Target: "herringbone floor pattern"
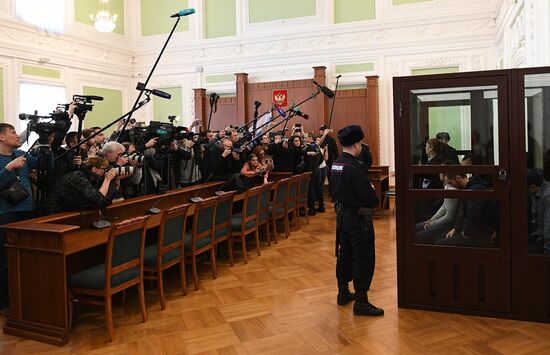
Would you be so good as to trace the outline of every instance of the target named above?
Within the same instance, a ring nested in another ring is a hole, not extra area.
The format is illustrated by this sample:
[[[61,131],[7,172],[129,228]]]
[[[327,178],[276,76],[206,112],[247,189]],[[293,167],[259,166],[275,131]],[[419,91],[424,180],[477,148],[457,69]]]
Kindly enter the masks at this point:
[[[385,309],[386,315],[381,318],[353,317],[350,305],[343,307],[336,306],[336,295],[334,245],[335,216],[329,207],[326,213],[310,218],[311,224],[293,231],[289,239],[283,239],[270,247],[263,245],[261,257],[251,253],[248,265],[244,265],[238,254],[236,267],[229,267],[226,260],[219,263],[219,277],[214,281],[206,262],[201,267],[201,289],[182,296],[179,289],[177,272],[167,274],[167,309],[161,312],[156,291],[151,287],[146,295],[149,315],[148,323],[142,323],[137,304],[136,292],[129,292],[124,305],[115,299],[114,319],[116,337],[114,343],[109,343],[104,317],[88,310],[77,310],[74,331],[70,343],[61,348],[0,334],[0,354],[200,354],[445,354],[550,354],[550,325],[401,309],[397,309],[395,233],[394,216],[376,220],[377,256],[376,272],[370,297],[373,303]]]

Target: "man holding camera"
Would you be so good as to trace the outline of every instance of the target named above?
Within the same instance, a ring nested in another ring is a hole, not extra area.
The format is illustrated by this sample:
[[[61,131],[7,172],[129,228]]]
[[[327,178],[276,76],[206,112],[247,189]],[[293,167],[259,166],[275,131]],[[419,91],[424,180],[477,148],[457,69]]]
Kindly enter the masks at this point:
[[[0,226],[6,224],[27,219],[32,217],[33,206],[31,185],[29,177],[29,171],[37,166],[38,162],[37,158],[31,155],[25,155],[25,152],[17,149],[21,144],[19,135],[16,132],[14,127],[5,123],[0,123]],[[4,230],[0,227],[0,309],[6,308],[8,301],[8,283],[7,260],[4,244],[6,235]]]
[[[212,172],[213,176],[212,180],[221,181],[225,181],[232,177],[232,175],[240,172],[241,168],[239,153],[233,151],[233,145],[231,139],[223,139],[221,142],[220,148],[215,150],[210,153],[210,159]]]

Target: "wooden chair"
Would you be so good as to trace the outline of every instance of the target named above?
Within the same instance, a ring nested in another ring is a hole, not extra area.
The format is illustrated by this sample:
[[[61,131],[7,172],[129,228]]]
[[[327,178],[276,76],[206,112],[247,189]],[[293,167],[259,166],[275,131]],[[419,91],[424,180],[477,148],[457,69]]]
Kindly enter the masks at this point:
[[[266,237],[268,245],[271,245],[271,241],[269,223],[269,217],[270,201],[272,188],[274,185],[273,181],[268,183],[261,186],[259,198],[260,199],[259,203],[258,228],[263,225],[266,231]]]
[[[112,296],[132,286],[138,286],[139,294],[139,300],[143,322],[147,322],[147,313],[145,302],[143,280],[143,267],[144,245],[146,230],[146,224],[149,216],[144,216],[127,220],[112,226],[108,238],[105,263],[99,264],[72,275],[68,278],[69,298],[69,330],[72,325],[73,302],[83,303],[105,307],[106,318],[110,341],[114,340],[114,332],[112,310]]]
[[[192,267],[192,274],[195,290],[199,288],[198,282],[197,263],[197,256],[210,250],[212,274],[215,279],[217,277],[216,268],[216,263],[213,240],[214,222],[216,211],[217,197],[212,197],[200,202],[196,203],[193,218],[192,229],[186,233],[185,246],[185,256],[191,259]]]
[[[163,271],[173,266],[180,265],[180,275],[182,291],[185,296],[187,292],[185,270],[184,242],[186,234],[186,228],[187,212],[190,204],[183,204],[163,211],[161,218],[157,244],[149,245],[144,249],[144,279],[150,279],[157,280],[160,297],[161,310],[166,309],[163,282]]]
[[[217,255],[217,248],[220,243],[224,241],[228,241],[228,249],[230,260],[230,265],[234,266],[233,251],[233,247],[231,237],[231,229],[232,215],[235,192],[227,192],[218,197],[215,216],[214,233],[214,250]]]
[[[277,231],[277,221],[282,218],[285,232],[285,235],[288,239],[289,233],[289,228],[287,210],[286,203],[288,187],[289,187],[290,178],[286,178],[278,181],[273,188],[274,192],[273,202],[271,204],[269,211],[269,220],[273,223],[274,235],[275,242],[277,243],[278,234]]]
[[[290,220],[290,215],[294,215],[294,219],[297,227],[299,228],[300,224],[298,220],[299,212],[298,207],[299,189],[300,185],[301,177],[300,175],[296,175],[291,177],[289,182],[286,199],[286,207],[287,211],[286,212],[287,216],[286,219],[288,224]]]
[[[245,264],[248,262],[247,257],[246,240],[246,236],[252,233],[255,234],[257,253],[260,256],[260,249],[258,229],[258,222],[260,194],[262,186],[258,186],[247,191],[244,198],[243,205],[243,212],[233,215],[232,222],[232,241],[240,241],[242,245],[242,251]]]
[[[309,217],[307,212],[308,206],[308,193],[309,185],[311,178],[311,172],[307,172],[297,175],[300,177],[299,188],[297,203],[298,216],[299,216],[299,209],[303,207],[306,211],[305,215],[307,224],[309,224]],[[298,217],[298,225],[300,225],[300,221]]]

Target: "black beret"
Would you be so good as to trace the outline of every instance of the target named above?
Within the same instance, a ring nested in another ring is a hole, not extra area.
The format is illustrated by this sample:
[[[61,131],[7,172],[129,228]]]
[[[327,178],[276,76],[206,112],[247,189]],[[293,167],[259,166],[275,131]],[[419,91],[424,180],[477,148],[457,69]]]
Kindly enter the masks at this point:
[[[350,125],[343,128],[338,131],[338,139],[340,143],[343,147],[351,146],[355,143],[362,141],[364,137],[364,134],[360,126],[356,125]]]
[[[323,125],[318,129],[321,130],[326,130],[328,127],[329,126]]]
[[[449,133],[445,132],[439,132],[438,134],[437,132],[436,138],[440,140],[443,139],[448,140],[446,141],[450,141],[450,137]]]

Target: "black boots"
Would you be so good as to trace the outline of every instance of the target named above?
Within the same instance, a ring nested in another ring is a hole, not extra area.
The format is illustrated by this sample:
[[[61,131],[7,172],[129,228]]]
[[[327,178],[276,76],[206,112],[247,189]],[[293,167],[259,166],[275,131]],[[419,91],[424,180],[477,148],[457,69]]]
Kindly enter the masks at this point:
[[[355,294],[350,292],[347,283],[343,284],[343,283],[338,285],[338,289],[339,291],[337,297],[337,303],[339,306],[343,306],[349,303],[350,302],[355,300]]]
[[[353,309],[353,313],[356,315],[379,316],[385,315],[383,309],[377,307],[371,304],[368,300],[368,296],[367,291],[361,291],[357,293],[357,294]]]

